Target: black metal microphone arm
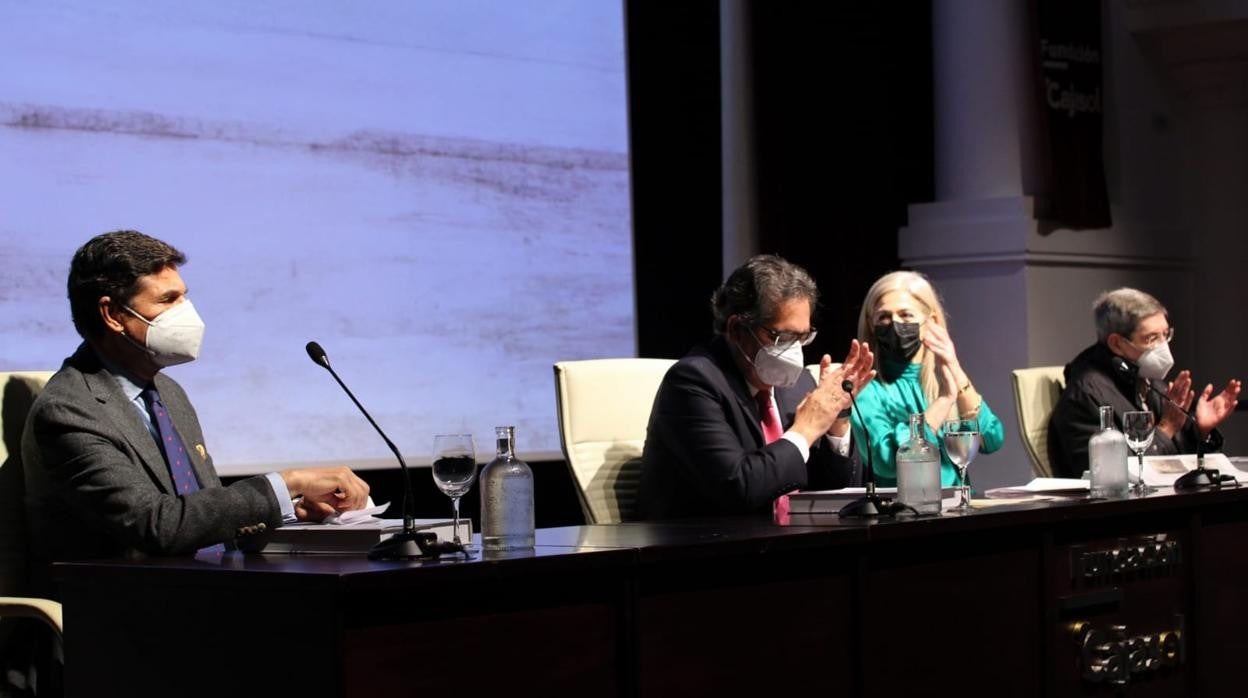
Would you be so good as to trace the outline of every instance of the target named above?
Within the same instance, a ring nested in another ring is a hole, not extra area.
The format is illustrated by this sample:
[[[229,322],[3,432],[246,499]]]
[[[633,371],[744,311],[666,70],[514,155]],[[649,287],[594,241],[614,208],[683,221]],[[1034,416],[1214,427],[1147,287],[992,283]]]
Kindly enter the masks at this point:
[[[374,428],[396,457],[400,465],[404,486],[404,493],[402,506],[403,530],[374,546],[369,553],[369,559],[410,559],[414,558],[437,559],[441,554],[451,552],[468,554],[462,546],[453,542],[439,542],[432,532],[416,530],[413,512],[414,500],[409,469],[400,452],[333,369],[323,348],[314,340],[306,345],[307,353],[313,361],[327,370]]]

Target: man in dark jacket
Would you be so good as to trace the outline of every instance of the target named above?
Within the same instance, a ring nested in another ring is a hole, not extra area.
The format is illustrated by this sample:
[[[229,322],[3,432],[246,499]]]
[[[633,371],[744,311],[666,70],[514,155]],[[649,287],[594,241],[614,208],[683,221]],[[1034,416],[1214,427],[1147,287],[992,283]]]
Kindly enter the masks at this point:
[[[1174,363],[1168,346],[1174,334],[1165,308],[1153,296],[1132,288],[1121,288],[1101,295],[1093,306],[1098,342],[1084,350],[1065,369],[1066,387],[1052,415],[1048,435],[1049,457],[1056,477],[1080,477],[1088,467],[1088,441],[1099,429],[1099,406],[1112,406],[1119,429],[1124,412],[1146,410],[1154,412],[1157,430],[1147,454],[1158,455],[1195,452],[1198,443],[1203,442],[1206,451],[1220,450],[1222,438],[1215,428],[1234,411],[1242,384],[1233,378],[1217,396],[1213,396],[1214,385],[1208,384],[1197,398],[1189,370],[1180,371],[1170,383],[1165,380]],[[1189,420],[1184,410],[1190,410],[1195,420]]]
[[[682,358],[667,373],[658,390],[648,425],[637,506],[642,519],[750,514],[776,514],[782,521],[786,513],[785,493],[802,488],[835,488],[859,483],[861,471],[849,437],[849,395],[842,390],[842,381],[851,380],[856,391],[873,378],[873,355],[855,340],[843,365],[833,368],[829,355],[822,356],[819,386],[805,369],[802,348],[815,337],[810,317],[817,301],[817,288],[806,271],[776,256],[759,255],[734,271],[712,298],[716,338]]]

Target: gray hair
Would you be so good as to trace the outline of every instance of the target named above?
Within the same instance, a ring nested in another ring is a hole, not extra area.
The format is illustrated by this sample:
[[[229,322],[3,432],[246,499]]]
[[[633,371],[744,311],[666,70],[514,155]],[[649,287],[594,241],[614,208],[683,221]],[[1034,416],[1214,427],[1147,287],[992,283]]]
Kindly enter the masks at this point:
[[[1107,340],[1110,334],[1116,334],[1129,339],[1142,320],[1158,313],[1167,313],[1165,308],[1155,297],[1136,289],[1125,287],[1103,293],[1097,298],[1093,306],[1093,311],[1098,340],[1103,343]]]
[[[801,298],[808,299],[813,309],[818,301],[818,289],[813,279],[806,270],[775,255],[756,255],[735,270],[713,294],[711,300],[715,334],[725,334],[729,317],[736,315],[749,324],[763,323],[773,319],[779,305],[784,301]]]

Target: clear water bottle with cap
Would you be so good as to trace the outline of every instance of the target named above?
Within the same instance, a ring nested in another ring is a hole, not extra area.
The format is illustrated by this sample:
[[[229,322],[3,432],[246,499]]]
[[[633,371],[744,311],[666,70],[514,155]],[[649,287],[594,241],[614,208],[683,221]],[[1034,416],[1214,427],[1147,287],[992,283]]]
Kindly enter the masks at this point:
[[[1089,439],[1090,496],[1111,498],[1126,496],[1128,489],[1128,445],[1125,435],[1114,427],[1113,416],[1113,408],[1109,406],[1100,406],[1100,430]]]
[[[514,456],[514,426],[496,427],[496,457],[484,467],[480,475],[482,546],[487,551],[533,549],[535,542],[534,495],[533,475],[529,466]]]
[[[940,514],[942,501],[941,476],[941,458],[939,449],[925,438],[926,422],[923,412],[910,415],[910,439],[899,446],[896,456],[897,488],[897,500],[913,508],[920,514]]]

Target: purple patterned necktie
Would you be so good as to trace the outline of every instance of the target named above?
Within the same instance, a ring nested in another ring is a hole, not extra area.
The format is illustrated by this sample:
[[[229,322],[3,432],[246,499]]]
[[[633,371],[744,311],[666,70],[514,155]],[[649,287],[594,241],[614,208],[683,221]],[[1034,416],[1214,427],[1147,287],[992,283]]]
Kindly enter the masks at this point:
[[[158,441],[170,471],[176,492],[180,496],[200,490],[200,486],[183,443],[172,423],[167,410],[154,386],[149,386],[142,391],[141,396],[148,407],[149,413],[153,418],[156,428]],[[199,552],[224,552],[224,546],[219,543],[199,550]]]

